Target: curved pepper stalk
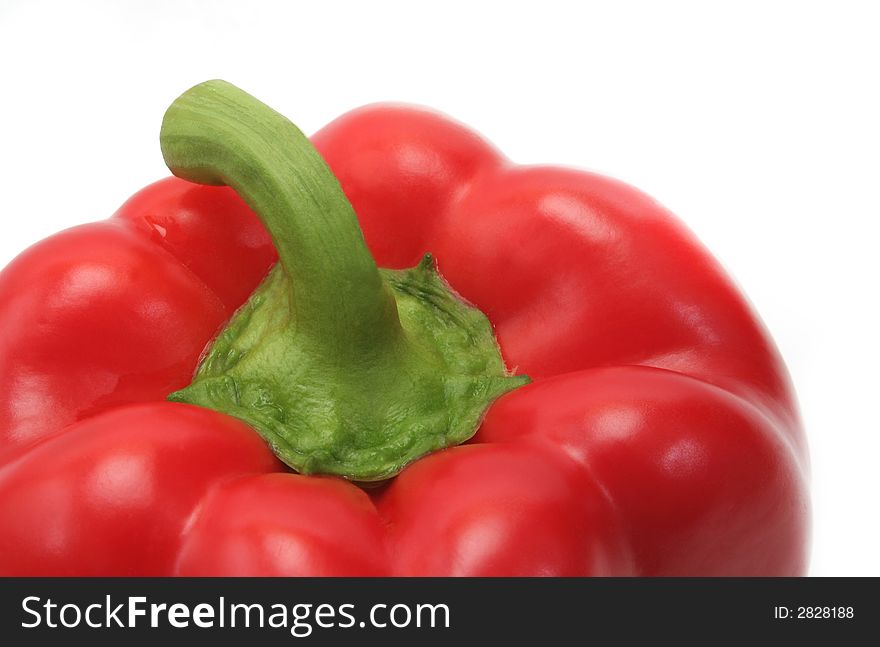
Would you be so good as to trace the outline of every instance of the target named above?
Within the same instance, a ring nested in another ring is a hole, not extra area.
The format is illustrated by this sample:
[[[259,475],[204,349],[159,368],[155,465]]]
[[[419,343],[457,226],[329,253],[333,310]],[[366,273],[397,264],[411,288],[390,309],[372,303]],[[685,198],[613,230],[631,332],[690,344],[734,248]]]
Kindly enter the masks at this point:
[[[508,376],[488,318],[455,294],[438,273],[430,254],[412,270],[379,270],[368,251],[353,210],[334,175],[306,137],[286,118],[227,82],[210,80],[191,89],[171,104],[162,123],[161,143],[166,162],[175,175],[193,182],[230,185],[265,222],[281,260],[208,349],[190,386],[171,395],[168,399],[207,407],[247,421],[267,440],[280,460],[301,473],[332,473],[364,482],[391,478],[417,457],[470,439],[493,399],[529,381],[525,376]]]

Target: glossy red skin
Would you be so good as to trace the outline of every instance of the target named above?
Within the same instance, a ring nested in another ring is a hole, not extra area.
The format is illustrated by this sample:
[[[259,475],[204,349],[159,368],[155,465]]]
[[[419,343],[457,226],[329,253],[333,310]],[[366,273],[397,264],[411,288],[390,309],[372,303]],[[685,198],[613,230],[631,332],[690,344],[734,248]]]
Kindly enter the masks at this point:
[[[63,232],[25,251],[0,274],[0,574],[163,575],[800,575],[806,570],[809,516],[806,447],[786,370],[769,337],[731,281],[681,223],[650,198],[616,180],[569,169],[514,166],[474,133],[435,113],[407,107],[371,106],[346,114],[313,137],[357,211],[368,244],[380,267],[408,267],[430,250],[450,284],[491,318],[507,365],[535,381],[497,400],[471,443],[418,459],[388,485],[366,492],[342,479],[289,474],[248,426],[215,412],[160,400],[189,381],[202,350],[276,260],[272,245],[258,220],[232,191],[168,178],[142,190],[108,221]]]

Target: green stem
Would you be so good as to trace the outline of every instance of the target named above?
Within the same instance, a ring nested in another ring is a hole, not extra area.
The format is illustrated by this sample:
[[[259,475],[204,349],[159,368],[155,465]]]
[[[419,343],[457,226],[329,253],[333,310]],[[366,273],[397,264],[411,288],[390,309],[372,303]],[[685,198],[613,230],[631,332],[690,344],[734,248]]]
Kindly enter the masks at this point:
[[[290,121],[266,105],[227,82],[216,80],[199,84],[178,98],[166,112],[160,136],[162,151],[167,165],[177,177],[204,184],[224,184],[233,188],[260,217],[270,233],[286,272],[297,280],[290,296],[292,308],[297,312],[298,332],[312,336],[315,343],[330,341],[329,347],[336,353],[373,352],[399,335],[400,326],[393,296],[386,287],[367,248],[355,214],[335,176],[304,134]]]
[[[440,277],[429,254],[417,267],[406,270],[379,270],[370,256],[354,213],[335,177],[306,137],[284,117],[225,81],[208,81],[189,90],[171,105],[162,124],[161,143],[166,162],[175,174],[192,182],[231,185],[266,224],[281,260],[210,345],[189,386],[170,395],[168,399],[211,408],[247,421],[264,437],[281,460],[300,472],[336,474],[362,481],[380,480],[397,474],[408,463],[429,452],[463,442],[473,435],[492,400],[528,381],[528,377],[507,375],[489,320],[479,311],[461,300]]]

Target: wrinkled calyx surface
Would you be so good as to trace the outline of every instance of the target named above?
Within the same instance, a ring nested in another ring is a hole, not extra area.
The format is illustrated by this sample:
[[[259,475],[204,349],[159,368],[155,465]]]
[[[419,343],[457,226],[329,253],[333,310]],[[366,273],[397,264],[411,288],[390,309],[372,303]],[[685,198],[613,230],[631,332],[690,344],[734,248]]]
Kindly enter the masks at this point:
[[[527,377],[507,374],[490,322],[480,311],[461,300],[441,278],[429,254],[414,269],[378,270],[365,244],[355,213],[326,163],[299,129],[277,112],[225,81],[208,81],[187,91],[169,107],[162,125],[161,144],[166,163],[175,175],[197,183],[230,185],[263,220],[278,251],[280,261],[209,347],[189,386],[170,395],[168,399],[207,407],[247,421],[266,439],[280,459],[298,472],[335,474],[362,481],[382,480],[396,474],[409,462],[430,452],[470,439],[493,399],[529,381]]]

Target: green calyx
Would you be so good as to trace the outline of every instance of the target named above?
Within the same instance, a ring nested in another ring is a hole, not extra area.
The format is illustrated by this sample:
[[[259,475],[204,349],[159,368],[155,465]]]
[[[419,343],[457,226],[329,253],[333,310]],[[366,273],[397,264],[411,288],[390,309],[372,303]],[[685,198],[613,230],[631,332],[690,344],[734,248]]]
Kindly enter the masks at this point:
[[[480,311],[461,300],[443,280],[430,256],[408,270],[378,270],[366,246],[354,213],[335,177],[306,137],[284,117],[237,88],[223,81],[210,81],[192,88],[173,103],[162,122],[161,143],[166,162],[175,175],[194,182],[231,185],[263,220],[278,251],[280,261],[209,347],[190,385],[168,398],[210,408],[245,420],[263,436],[281,460],[299,472],[337,474],[360,482],[390,478],[419,456],[466,441],[473,435],[493,399],[528,382],[528,377],[507,374],[489,321]]]

